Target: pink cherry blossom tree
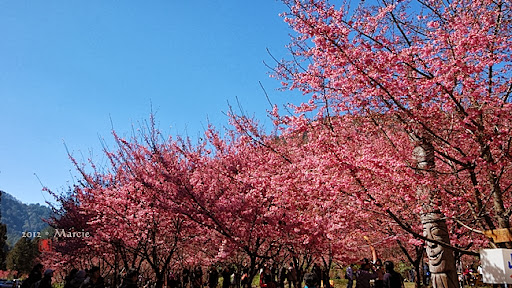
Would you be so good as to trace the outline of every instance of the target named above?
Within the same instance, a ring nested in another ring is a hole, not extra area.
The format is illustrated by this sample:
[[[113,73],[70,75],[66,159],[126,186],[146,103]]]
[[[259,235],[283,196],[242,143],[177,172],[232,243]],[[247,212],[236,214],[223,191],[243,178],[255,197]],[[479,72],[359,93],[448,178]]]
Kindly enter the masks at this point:
[[[304,113],[316,113],[316,122],[325,125],[323,140],[319,142],[331,156],[332,163],[346,171],[353,189],[346,189],[361,203],[370,202],[416,237],[423,238],[410,222],[416,214],[423,214],[425,234],[429,240],[428,250],[451,246],[446,238],[433,239],[429,233],[433,222],[443,227],[445,219],[461,237],[469,232],[482,234],[482,230],[510,227],[510,170],[511,112],[510,97],[512,90],[510,75],[510,1],[401,1],[363,2],[352,8],[348,2],[337,5],[324,1],[284,1],[290,8],[284,17],[296,33],[291,46],[293,61],[282,61],[276,69],[276,76],[283,80],[284,86],[301,91],[309,98],[296,108],[297,117],[286,117],[283,122],[294,130],[305,131],[312,123]],[[439,278],[445,285],[455,279]],[[408,202],[397,206],[393,202]]]
[[[182,158],[175,141],[170,140],[164,143],[158,141],[155,128],[150,130],[153,134],[149,133],[140,138],[134,137],[129,140],[122,139],[113,133],[119,147],[114,151],[105,151],[111,165],[101,171],[93,165],[88,169],[93,172],[87,172],[87,168],[77,164],[77,168],[82,174],[82,185],[76,187],[73,202],[63,202],[64,213],[54,223],[57,229],[65,229],[73,225],[83,225],[90,236],[80,240],[80,244],[85,242],[86,246],[80,248],[91,250],[104,259],[108,259],[116,272],[121,268],[125,271],[133,267],[156,279],[156,287],[162,287],[166,276],[177,256],[177,252],[185,250],[187,245],[192,245],[202,232],[199,226],[178,212],[179,203],[167,199],[175,199],[182,189],[187,189],[189,168],[186,159]],[[79,239],[66,239],[65,245],[69,247],[71,242]]]
[[[286,160],[267,149],[261,149],[261,144],[255,143],[246,137],[237,133],[236,130],[228,131],[226,137],[222,138],[215,129],[210,128],[205,135],[208,142],[198,146],[188,146],[183,153],[191,163],[194,163],[190,178],[191,189],[184,191],[178,201],[181,203],[182,213],[209,230],[223,241],[218,254],[220,260],[239,253],[245,254],[249,271],[250,282],[265,262],[278,256],[283,248],[283,232],[298,224],[286,210],[279,206],[278,197],[278,191],[273,189],[272,177],[280,168]]]

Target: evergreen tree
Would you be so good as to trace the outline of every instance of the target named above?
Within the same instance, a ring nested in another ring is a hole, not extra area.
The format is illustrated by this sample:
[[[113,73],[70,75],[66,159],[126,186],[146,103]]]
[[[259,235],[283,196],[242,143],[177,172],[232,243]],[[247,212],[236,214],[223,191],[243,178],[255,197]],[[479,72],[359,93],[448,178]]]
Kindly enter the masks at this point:
[[[39,256],[38,243],[39,238],[32,239],[27,237],[21,237],[17,242],[14,247],[10,252],[7,257],[7,268],[11,270],[15,270],[23,274],[29,273],[33,266],[35,259]]]

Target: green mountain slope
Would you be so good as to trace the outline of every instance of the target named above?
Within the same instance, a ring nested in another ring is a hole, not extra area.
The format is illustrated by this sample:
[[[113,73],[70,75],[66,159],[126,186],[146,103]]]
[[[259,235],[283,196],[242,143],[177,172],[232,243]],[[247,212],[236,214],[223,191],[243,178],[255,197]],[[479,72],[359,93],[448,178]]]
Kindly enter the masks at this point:
[[[48,226],[43,220],[48,218],[51,213],[51,209],[46,206],[38,204],[25,204],[15,198],[11,195],[3,191],[1,193],[1,203],[0,207],[1,215],[1,222],[7,224],[7,242],[11,248],[13,247],[17,240],[21,237],[23,232],[39,232]]]

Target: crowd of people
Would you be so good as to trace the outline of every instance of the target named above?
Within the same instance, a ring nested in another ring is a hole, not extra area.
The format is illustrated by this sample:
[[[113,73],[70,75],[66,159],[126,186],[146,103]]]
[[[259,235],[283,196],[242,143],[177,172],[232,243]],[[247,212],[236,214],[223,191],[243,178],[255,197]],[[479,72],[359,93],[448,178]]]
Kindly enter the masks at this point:
[[[353,288],[355,280],[355,288],[404,288],[404,279],[401,274],[395,271],[393,261],[386,261],[383,263],[379,258],[372,262],[365,258],[362,262],[359,269],[356,272],[353,264],[347,267],[345,277],[348,281],[347,284],[347,288]]]
[[[240,267],[227,265],[222,267],[210,266],[204,276],[200,266],[191,269],[185,268],[178,273],[173,272],[168,275],[167,287],[172,288],[200,288],[204,287],[213,288],[219,287],[226,288],[250,288],[252,285],[248,267]],[[296,269],[294,264],[290,263],[288,267],[284,266],[280,267],[276,263],[262,267],[259,276],[259,284],[260,288],[294,288],[301,288],[300,281],[299,269]]]
[[[100,269],[98,266],[94,266],[87,270],[72,269],[64,279],[64,284],[63,288],[103,288],[107,287],[104,279],[101,275]],[[36,264],[32,269],[27,278],[21,284],[20,288],[50,288],[54,287],[52,282],[55,270],[49,269],[43,270],[44,266],[41,264]],[[138,272],[135,270],[131,270],[126,273],[122,283],[119,288],[137,288],[138,276]]]
[[[240,269],[230,266],[219,267],[211,266],[204,274],[201,265],[191,269],[185,268],[178,273],[174,272],[169,273],[166,280],[166,287],[173,288],[251,288],[253,284],[249,275],[249,269],[244,267]],[[263,267],[259,274],[259,288],[301,288],[303,283],[306,288],[318,288],[323,287],[330,288],[332,284],[329,275],[329,269],[322,269],[316,262],[309,271],[298,270],[292,261],[288,266],[279,267],[275,264]],[[355,265],[350,265],[346,270],[347,288],[404,288],[402,275],[394,271],[394,266],[391,261],[387,261],[383,264],[379,261],[372,263],[365,259],[357,271]],[[102,288],[109,287],[128,288],[147,287],[146,283],[136,269],[130,269],[124,273],[120,285],[114,285],[110,282],[105,281],[98,266],[94,266],[85,270],[72,269],[63,279],[64,288]],[[54,270],[50,269],[45,270],[42,264],[36,264],[23,282],[20,288],[51,288]]]
[[[51,288],[52,286],[51,280],[52,280],[54,270],[50,269],[43,270],[44,268],[42,264],[38,264],[34,266],[26,280],[23,281],[21,288]]]

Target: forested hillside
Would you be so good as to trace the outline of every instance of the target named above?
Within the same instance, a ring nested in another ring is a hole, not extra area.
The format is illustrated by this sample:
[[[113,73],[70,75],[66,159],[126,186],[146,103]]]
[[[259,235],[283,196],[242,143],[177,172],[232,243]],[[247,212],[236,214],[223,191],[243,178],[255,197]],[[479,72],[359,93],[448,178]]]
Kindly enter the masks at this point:
[[[1,197],[2,195],[1,204],[1,222],[7,225],[7,242],[11,248],[13,247],[17,240],[21,237],[23,232],[37,232],[41,231],[48,226],[43,220],[49,217],[51,210],[49,207],[39,204],[25,204],[15,198],[11,195],[3,191],[2,190]]]

